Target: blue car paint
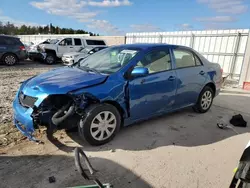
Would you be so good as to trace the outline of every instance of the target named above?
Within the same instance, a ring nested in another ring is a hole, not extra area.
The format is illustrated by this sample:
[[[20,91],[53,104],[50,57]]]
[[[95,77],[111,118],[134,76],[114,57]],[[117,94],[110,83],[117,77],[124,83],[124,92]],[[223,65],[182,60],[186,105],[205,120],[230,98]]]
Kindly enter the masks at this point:
[[[141,44],[135,45],[126,45],[142,49],[130,62],[115,73],[110,75],[106,75],[95,73],[89,73],[77,68],[68,67],[56,69],[40,75],[24,82],[20,88],[23,93],[38,98],[34,106],[38,107],[46,97],[52,94],[69,94],[73,96],[79,96],[85,94],[89,94],[95,97],[100,102],[111,102],[119,105],[123,112],[124,125],[128,125],[138,121],[169,112],[188,106],[194,105],[201,91],[206,84],[213,83],[217,86],[216,95],[218,94],[220,87],[220,78],[216,71],[203,66],[193,68],[175,69],[175,59],[172,52],[172,48],[178,48],[178,46],[171,45]],[[133,79],[125,79],[124,77],[129,70],[136,65],[138,61],[146,54],[154,49],[161,49],[167,47],[170,51],[172,70],[162,72],[148,75],[147,76]],[[13,103],[14,113],[14,123],[27,137],[34,138],[31,136],[34,129],[33,120],[31,116],[33,112],[32,108],[25,108],[20,105],[18,98],[19,90]],[[199,72],[202,69],[206,73],[200,76]],[[25,128],[25,131],[20,125],[21,123]]]
[[[26,84],[24,90],[28,90],[23,92],[28,93],[33,93],[34,90],[48,94],[64,94],[70,91],[89,86],[101,83],[102,82],[107,78],[107,75],[98,74],[86,72],[81,70],[77,68],[68,67],[64,67],[62,68],[54,69],[54,70],[44,73],[36,77],[35,77]]]

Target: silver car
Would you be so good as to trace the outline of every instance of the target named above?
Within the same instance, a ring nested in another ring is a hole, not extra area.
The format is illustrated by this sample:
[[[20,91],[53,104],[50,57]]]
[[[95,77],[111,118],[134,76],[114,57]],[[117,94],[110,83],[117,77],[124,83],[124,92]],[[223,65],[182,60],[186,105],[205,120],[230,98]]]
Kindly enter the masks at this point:
[[[77,52],[70,52],[63,54],[62,60],[63,62],[63,64],[68,66],[74,64],[74,63],[79,61],[79,60],[83,59],[92,54],[103,49],[107,48],[107,46],[99,46],[97,47],[90,47],[82,48]]]

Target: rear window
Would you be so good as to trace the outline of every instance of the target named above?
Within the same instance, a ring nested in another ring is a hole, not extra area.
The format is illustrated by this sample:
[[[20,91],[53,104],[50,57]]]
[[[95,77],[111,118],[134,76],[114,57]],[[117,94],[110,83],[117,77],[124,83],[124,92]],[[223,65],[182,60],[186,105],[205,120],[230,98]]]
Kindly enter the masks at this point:
[[[102,40],[86,40],[87,45],[106,45],[104,41]]]

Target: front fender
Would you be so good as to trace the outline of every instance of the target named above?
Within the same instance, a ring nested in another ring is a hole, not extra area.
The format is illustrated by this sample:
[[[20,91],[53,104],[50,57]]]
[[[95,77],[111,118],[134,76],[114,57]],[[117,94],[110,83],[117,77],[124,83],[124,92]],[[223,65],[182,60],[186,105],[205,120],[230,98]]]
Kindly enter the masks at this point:
[[[127,81],[115,78],[110,76],[107,80],[107,81],[101,84],[94,86],[78,90],[71,94],[78,96],[79,96],[83,95],[88,97],[86,98],[90,98],[97,102],[102,103],[108,101],[110,101],[118,103],[121,108],[123,109],[124,113],[124,117],[128,117],[129,111],[128,106],[127,85]]]

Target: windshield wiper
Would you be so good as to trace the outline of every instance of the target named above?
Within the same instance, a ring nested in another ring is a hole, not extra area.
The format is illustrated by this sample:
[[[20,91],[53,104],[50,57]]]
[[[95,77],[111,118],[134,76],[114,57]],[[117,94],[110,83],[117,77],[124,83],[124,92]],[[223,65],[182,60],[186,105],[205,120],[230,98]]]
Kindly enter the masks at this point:
[[[91,68],[84,66],[78,66],[78,68],[88,72],[92,72],[100,74],[100,72],[93,68]]]

